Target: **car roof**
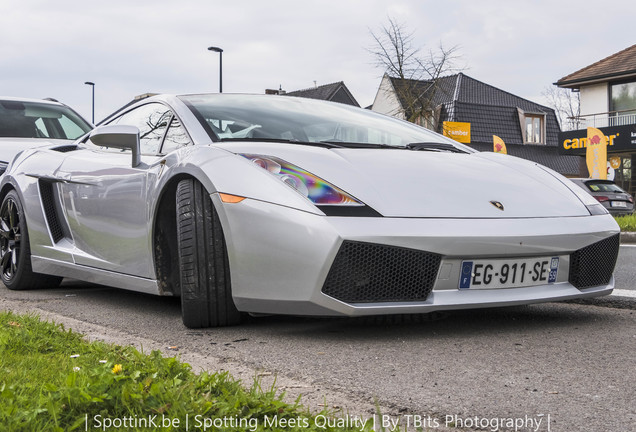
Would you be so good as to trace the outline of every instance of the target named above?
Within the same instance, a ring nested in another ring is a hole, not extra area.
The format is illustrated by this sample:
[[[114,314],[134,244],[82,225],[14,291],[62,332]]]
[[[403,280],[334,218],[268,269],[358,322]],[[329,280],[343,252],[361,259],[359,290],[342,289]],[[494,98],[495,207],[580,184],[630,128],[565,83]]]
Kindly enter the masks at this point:
[[[18,97],[0,96],[0,101],[10,101],[21,102],[40,103],[61,106],[65,105],[55,100],[50,99],[46,99],[28,98]]]

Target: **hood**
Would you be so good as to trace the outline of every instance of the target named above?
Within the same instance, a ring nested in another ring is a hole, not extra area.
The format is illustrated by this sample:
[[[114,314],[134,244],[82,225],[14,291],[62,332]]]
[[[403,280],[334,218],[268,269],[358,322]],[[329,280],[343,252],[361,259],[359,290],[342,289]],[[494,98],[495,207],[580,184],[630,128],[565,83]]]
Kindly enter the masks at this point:
[[[261,144],[241,144],[223,145],[231,151],[275,156],[294,164],[320,177],[345,191],[387,217],[482,218],[507,218],[589,216],[589,212],[583,203],[560,179],[538,164],[511,156],[488,152],[471,154],[387,149],[328,149],[297,145]],[[496,207],[498,201],[503,209]]]
[[[589,212],[581,201],[558,179],[534,163],[509,156],[490,153],[460,154],[397,150],[389,150],[380,158],[382,150],[336,150],[341,156],[364,181],[365,185],[358,184],[355,177],[339,180],[340,187],[350,192],[385,216],[406,217],[497,218],[589,216]],[[495,203],[500,203],[503,209],[498,208]]]
[[[0,137],[0,161],[10,163],[17,154],[26,149],[46,146],[51,145],[70,144],[72,140],[51,139],[45,138],[26,138]]]

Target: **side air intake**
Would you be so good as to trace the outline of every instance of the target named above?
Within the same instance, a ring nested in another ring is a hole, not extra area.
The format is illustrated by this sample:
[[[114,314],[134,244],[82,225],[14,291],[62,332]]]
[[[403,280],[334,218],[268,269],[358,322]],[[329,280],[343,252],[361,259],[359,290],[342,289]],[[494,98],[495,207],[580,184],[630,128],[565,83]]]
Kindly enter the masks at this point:
[[[39,188],[45,216],[52,238],[55,243],[59,242],[64,236],[63,230],[56,212],[54,201],[53,183],[42,180],[39,180]]]

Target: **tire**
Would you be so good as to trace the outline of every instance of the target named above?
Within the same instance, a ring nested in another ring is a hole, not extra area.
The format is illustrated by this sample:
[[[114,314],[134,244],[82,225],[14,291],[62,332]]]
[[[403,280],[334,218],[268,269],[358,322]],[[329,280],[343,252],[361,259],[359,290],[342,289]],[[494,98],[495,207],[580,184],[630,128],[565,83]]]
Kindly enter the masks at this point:
[[[179,182],[176,193],[177,232],[182,314],[182,319],[185,326],[191,328],[214,327],[236,325],[241,321],[241,314],[236,308],[232,299],[230,273],[225,239],[218,215],[206,190],[198,181],[186,179]]]
[[[7,288],[13,290],[22,290],[46,288],[55,288],[63,281],[61,277],[39,274],[32,271],[30,247],[27,227],[23,209],[19,196],[14,189],[7,193],[0,206],[0,269],[2,281]]]

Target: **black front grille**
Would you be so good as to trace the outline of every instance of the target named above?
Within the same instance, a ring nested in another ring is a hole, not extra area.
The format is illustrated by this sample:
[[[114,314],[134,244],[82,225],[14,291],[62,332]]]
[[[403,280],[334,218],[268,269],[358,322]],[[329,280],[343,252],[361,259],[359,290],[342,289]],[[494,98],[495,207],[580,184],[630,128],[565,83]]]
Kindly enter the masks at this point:
[[[620,233],[603,240],[583,248],[571,254],[570,258],[569,281],[572,285],[579,289],[603,285],[607,285],[610,281],[613,273],[617,258],[620,244]]]
[[[341,301],[349,303],[392,302],[425,301],[432,290],[441,260],[441,255],[413,249],[352,241],[344,241],[338,252],[322,289],[323,293]]]
[[[58,218],[57,215],[54,202],[53,184],[47,181],[39,180],[39,187],[44,211],[51,235],[55,243],[59,242],[64,236],[63,231]]]

